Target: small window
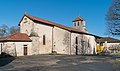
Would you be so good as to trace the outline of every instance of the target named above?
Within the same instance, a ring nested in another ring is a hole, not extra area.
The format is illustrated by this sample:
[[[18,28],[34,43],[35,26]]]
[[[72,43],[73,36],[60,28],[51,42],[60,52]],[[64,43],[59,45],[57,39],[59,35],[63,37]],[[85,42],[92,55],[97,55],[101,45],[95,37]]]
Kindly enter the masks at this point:
[[[24,48],[26,46],[27,48],[27,45],[24,45]]]
[[[43,45],[45,45],[45,35],[43,35]]]
[[[25,19],[24,17],[24,22],[22,23],[27,23],[28,22],[26,17]]]
[[[79,23],[78,21],[78,25],[79,27]]]
[[[2,51],[2,43],[1,45],[1,53]]]
[[[28,30],[26,29],[27,34],[28,32]]]
[[[74,23],[74,26],[76,26],[76,23]]]
[[[78,37],[76,37],[76,44],[78,44]]]
[[[90,43],[88,38],[88,47],[90,47]]]
[[[27,20],[27,18],[24,18],[24,20]]]

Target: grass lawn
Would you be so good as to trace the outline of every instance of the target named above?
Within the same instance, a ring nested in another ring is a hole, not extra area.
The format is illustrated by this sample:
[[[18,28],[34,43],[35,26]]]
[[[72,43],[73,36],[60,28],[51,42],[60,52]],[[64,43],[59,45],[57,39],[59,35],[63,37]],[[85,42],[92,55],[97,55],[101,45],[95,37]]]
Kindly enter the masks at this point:
[[[120,58],[117,58],[116,61],[120,61]]]
[[[112,53],[112,55],[120,55],[120,52],[116,52],[118,53]]]

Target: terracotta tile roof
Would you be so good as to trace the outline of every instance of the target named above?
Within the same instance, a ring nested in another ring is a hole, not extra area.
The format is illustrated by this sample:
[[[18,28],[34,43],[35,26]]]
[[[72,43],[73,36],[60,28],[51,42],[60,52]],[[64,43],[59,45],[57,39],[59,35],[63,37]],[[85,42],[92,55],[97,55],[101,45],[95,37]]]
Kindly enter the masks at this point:
[[[45,20],[41,18],[37,18],[37,17],[26,14],[25,13],[23,17],[25,16],[32,20],[36,22],[40,22],[46,24],[47,25],[56,26],[69,31],[76,32],[85,33],[89,33],[86,31],[84,31],[77,29],[69,27],[59,24],[46,20]],[[24,18],[22,18],[18,25],[20,26],[20,23],[22,20]]]
[[[79,16],[74,20],[72,22],[80,21],[84,21],[85,20],[81,17]]]
[[[97,39],[97,43],[105,43],[106,40],[108,43],[120,43],[120,40],[118,39],[113,38],[109,37],[102,37],[104,38]]]
[[[21,42],[31,42],[32,41],[27,34],[23,33],[20,33],[18,32],[16,33],[6,37],[0,38],[0,42],[6,42],[10,41]]]
[[[23,20],[24,16],[28,17],[30,19],[35,22],[39,22],[44,24],[52,26],[56,26],[63,29],[68,30],[68,31],[78,33],[90,35],[97,37],[100,37],[95,35],[90,34],[86,31],[81,30],[73,28],[59,24],[46,20],[45,20],[41,18],[37,18],[37,17],[26,14],[25,13],[18,25],[20,26],[21,21]],[[78,17],[79,19],[78,20],[80,19],[84,20],[82,18]]]

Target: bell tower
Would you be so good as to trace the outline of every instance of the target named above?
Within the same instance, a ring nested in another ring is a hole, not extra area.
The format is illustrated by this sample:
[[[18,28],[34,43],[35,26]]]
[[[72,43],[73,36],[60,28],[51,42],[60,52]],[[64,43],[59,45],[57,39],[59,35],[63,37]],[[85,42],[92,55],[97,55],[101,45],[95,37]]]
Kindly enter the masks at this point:
[[[86,28],[86,24],[83,18],[79,16],[74,20],[72,21],[73,23],[74,28],[85,31],[87,31]]]

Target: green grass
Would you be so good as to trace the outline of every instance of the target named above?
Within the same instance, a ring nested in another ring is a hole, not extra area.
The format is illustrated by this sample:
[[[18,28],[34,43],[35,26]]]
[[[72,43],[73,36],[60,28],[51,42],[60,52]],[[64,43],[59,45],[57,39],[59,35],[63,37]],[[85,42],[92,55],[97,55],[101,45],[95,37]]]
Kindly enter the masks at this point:
[[[113,53],[113,55],[120,55],[120,52],[116,52],[118,53]]]
[[[120,58],[117,58],[116,61],[120,61]]]

